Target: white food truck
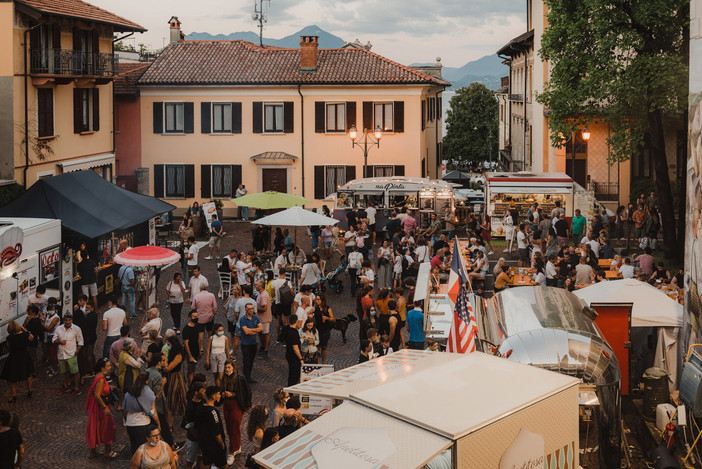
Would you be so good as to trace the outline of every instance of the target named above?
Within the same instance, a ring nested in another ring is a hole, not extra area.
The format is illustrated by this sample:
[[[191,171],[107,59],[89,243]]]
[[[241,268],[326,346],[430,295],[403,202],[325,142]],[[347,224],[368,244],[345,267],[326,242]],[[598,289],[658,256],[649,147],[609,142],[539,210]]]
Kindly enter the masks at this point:
[[[43,285],[47,288],[46,295],[60,299],[63,313],[72,309],[72,286],[73,272],[71,259],[63,255],[61,239],[61,221],[52,219],[22,218],[12,218],[0,220],[0,343],[5,342],[7,334],[7,324],[16,319],[21,325],[25,318],[28,298],[35,293],[38,286]]]

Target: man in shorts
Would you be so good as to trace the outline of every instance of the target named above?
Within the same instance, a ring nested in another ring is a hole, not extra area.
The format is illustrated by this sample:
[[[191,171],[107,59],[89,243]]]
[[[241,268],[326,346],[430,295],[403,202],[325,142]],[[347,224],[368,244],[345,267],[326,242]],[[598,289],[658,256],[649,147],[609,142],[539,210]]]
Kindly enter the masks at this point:
[[[80,282],[82,294],[90,297],[93,306],[96,311],[98,306],[97,301],[97,282],[98,268],[94,261],[86,256],[82,260],[77,267],[78,272],[80,276]]]
[[[204,335],[205,331],[211,332],[214,324],[214,318],[217,311],[217,304],[215,296],[208,291],[208,284],[201,285],[201,291],[193,297],[191,307],[198,312],[198,343],[201,354],[203,350]]]
[[[221,221],[218,220],[216,214],[212,214],[212,219],[210,228],[209,251],[209,256],[205,259],[212,259],[213,253],[215,246],[217,250],[217,258],[221,258],[221,241],[223,234],[223,229]]]
[[[280,270],[278,278],[271,282],[271,291],[273,292],[274,300],[274,304],[272,304],[272,311],[273,315],[276,319],[277,333],[277,341],[280,342],[282,323],[282,316],[290,316],[291,304],[284,304],[281,300],[280,288],[287,283],[291,291],[293,290],[291,282],[286,279],[286,269],[284,268]]]
[[[80,387],[80,378],[77,355],[84,343],[82,332],[79,327],[73,324],[73,315],[69,312],[64,314],[63,319],[63,325],[55,328],[53,342],[58,345],[58,356],[60,373],[63,375],[63,387],[56,392],[57,396],[68,392],[67,397],[72,397],[81,394]],[[73,387],[71,387],[71,377],[73,380]]]
[[[270,297],[265,288],[265,280],[260,280],[256,282],[256,289],[258,293],[256,300],[256,309],[262,324],[263,331],[259,336],[261,344],[259,351],[261,355],[261,358],[268,358],[268,352],[270,341],[270,325],[273,319],[272,314]]]

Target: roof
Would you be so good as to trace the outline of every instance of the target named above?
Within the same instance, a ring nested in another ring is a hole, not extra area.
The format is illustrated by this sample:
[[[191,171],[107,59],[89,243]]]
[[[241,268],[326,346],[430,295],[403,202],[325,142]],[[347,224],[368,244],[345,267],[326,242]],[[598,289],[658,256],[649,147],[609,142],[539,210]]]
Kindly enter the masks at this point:
[[[566,173],[551,173],[539,172],[522,171],[518,172],[488,172],[484,174],[487,181],[492,183],[501,182],[521,182],[542,183],[546,182],[563,183],[567,183],[572,184],[573,180]]]
[[[116,31],[131,31],[144,32],[147,30],[138,24],[89,3],[79,0],[14,0],[17,2],[40,12],[51,15],[82,19],[92,22],[112,25]]]
[[[514,51],[522,52],[527,46],[533,45],[534,31],[533,29],[514,38],[504,46],[497,51],[497,55],[505,55],[512,56]]]
[[[137,82],[138,80],[148,68],[151,64],[151,62],[144,63],[119,63],[117,67],[117,74],[114,81],[114,91],[116,95],[134,95],[138,94]]]
[[[283,152],[265,152],[258,154],[251,157],[252,161],[265,160],[286,160],[290,159],[294,160],[298,158],[297,156]]]
[[[61,219],[63,227],[81,236],[92,239],[114,231],[123,230],[144,222],[175,207],[156,198],[142,195],[125,190],[104,179],[91,170],[83,170],[41,179],[34,184],[21,196],[0,208],[0,217],[27,217]]]
[[[168,45],[139,81],[139,85],[228,85],[267,84],[275,85],[294,84],[421,84],[450,86],[449,82],[436,78],[390,60],[366,49],[319,49],[317,53],[317,68],[312,71],[300,71],[300,50],[259,46],[243,40],[228,41],[185,41]]]

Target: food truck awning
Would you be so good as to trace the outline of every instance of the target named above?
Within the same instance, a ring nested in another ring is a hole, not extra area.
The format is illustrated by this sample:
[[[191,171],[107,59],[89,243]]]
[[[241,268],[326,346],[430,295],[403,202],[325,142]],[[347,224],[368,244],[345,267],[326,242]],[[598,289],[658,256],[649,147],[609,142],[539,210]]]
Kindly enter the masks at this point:
[[[341,370],[285,389],[288,393],[303,394],[338,399],[348,399],[351,394],[371,388],[387,382],[399,379],[427,368],[435,367],[444,363],[458,359],[462,355],[443,353],[437,353],[424,350],[403,349],[395,353]]]
[[[531,194],[535,193],[542,194],[568,194],[572,193],[572,184],[568,185],[549,187],[540,185],[538,188],[534,186],[528,187],[523,187],[511,185],[491,185],[490,189],[493,194],[498,194],[502,193],[509,194]]]
[[[453,441],[353,402],[346,402],[323,416],[255,455],[254,459],[261,465],[269,469],[297,468],[314,469],[312,468],[355,469],[362,467],[370,467],[382,469],[397,468],[414,468],[421,467],[438,454],[451,445]]]
[[[129,228],[175,208],[175,206],[153,197],[137,194],[121,188],[106,180],[91,170],[83,170],[41,179],[34,184],[21,196],[0,208],[0,217],[26,217],[60,219],[64,228],[88,238],[95,238],[111,232]]]

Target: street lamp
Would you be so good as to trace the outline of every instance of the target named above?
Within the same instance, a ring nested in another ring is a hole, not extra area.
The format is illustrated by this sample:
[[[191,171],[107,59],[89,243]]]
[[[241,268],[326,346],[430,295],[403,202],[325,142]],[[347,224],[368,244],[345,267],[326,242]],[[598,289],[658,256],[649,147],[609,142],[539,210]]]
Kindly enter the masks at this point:
[[[575,178],[576,144],[576,139],[577,131],[574,131],[572,135],[572,160],[571,173],[573,181],[572,204],[571,209],[574,217],[574,212],[575,208],[574,206],[575,182],[576,182]],[[590,140],[591,134],[590,130],[587,127],[581,131],[581,138],[586,142]]]
[[[369,130],[364,128],[363,133],[360,137],[354,124],[349,130],[349,136],[352,142],[352,148],[358,146],[362,149],[364,157],[363,177],[367,177],[367,168],[368,150],[374,146],[379,146],[382,135],[382,131],[379,125],[376,127],[374,132],[369,132]]]

